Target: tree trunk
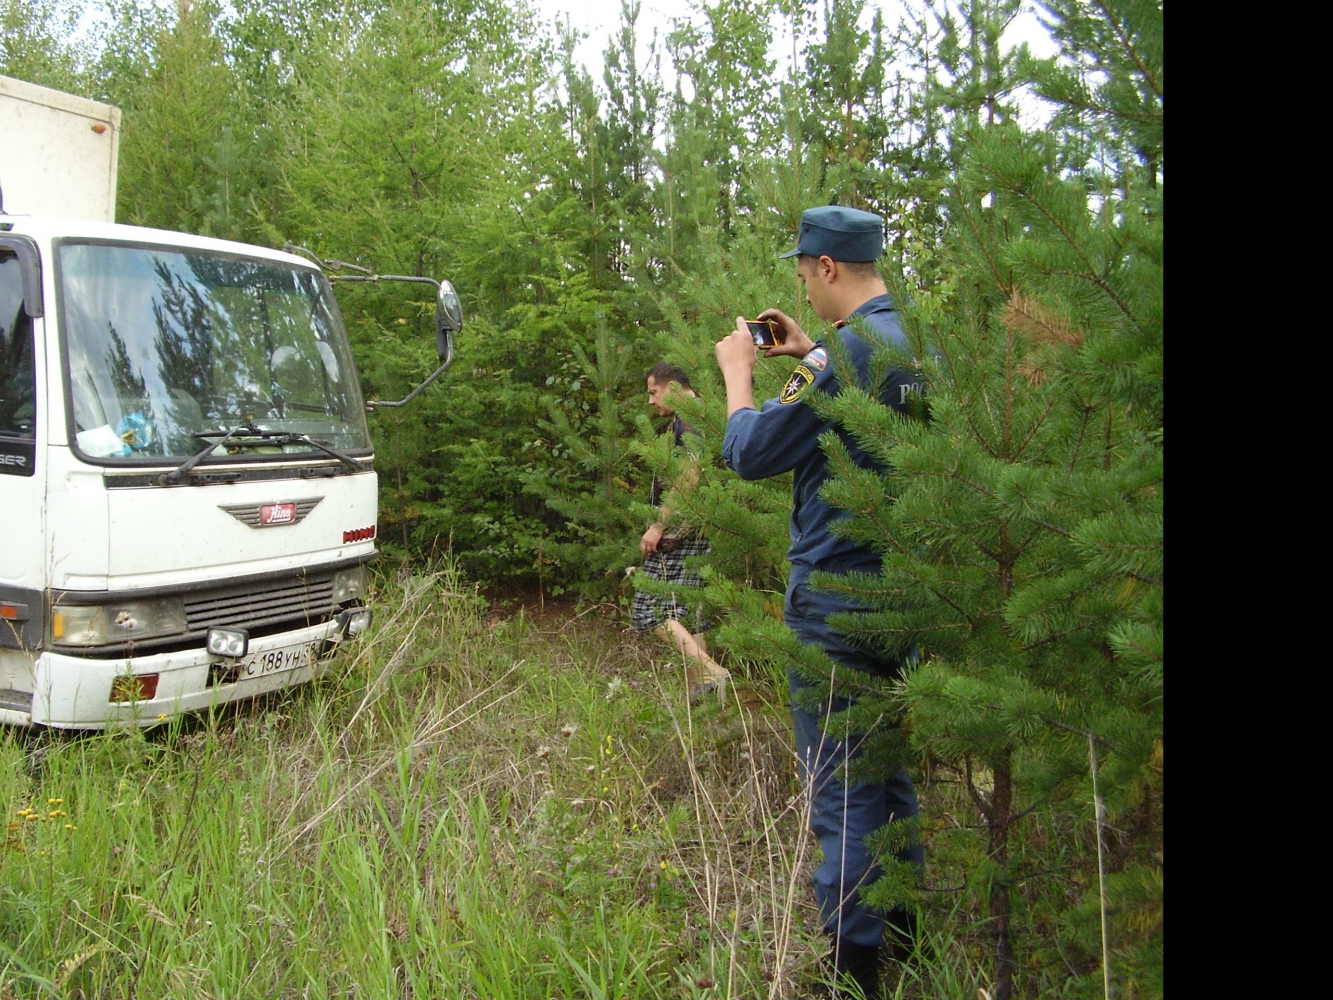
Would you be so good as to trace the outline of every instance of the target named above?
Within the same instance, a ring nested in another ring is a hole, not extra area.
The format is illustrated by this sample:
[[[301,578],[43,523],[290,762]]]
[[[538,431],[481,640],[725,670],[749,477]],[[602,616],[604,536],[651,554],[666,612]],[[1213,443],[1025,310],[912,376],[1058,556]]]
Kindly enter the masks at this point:
[[[999,886],[993,886],[990,898],[990,913],[992,929],[995,939],[995,959],[996,967],[995,1000],[1011,1000],[1013,990],[1014,960],[1010,935],[1011,896],[1007,873]],[[1008,754],[993,763],[994,789],[990,800],[991,814],[989,818],[990,852],[992,858],[1003,870],[1007,865],[1008,832],[1012,815],[1012,773]]]

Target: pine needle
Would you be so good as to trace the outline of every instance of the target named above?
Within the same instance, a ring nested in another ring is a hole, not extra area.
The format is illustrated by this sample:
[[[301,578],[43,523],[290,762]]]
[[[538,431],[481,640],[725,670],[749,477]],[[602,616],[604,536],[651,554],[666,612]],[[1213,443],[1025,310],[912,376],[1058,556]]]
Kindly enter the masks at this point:
[[[1013,291],[1001,319],[1007,328],[1038,344],[1057,344],[1069,347],[1080,347],[1085,339],[1083,332],[1073,327],[1065,316],[1035,300],[1027,298],[1020,291]]]
[[[1018,371],[1032,387],[1039,386],[1044,382],[1046,375],[1046,370],[1036,356],[1030,356],[1022,360],[1018,367]]]

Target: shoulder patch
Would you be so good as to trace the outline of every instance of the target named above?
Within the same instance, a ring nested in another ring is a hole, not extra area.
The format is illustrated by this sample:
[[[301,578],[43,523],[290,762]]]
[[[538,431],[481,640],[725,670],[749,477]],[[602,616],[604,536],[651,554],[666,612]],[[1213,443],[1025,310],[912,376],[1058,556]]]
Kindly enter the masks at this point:
[[[801,364],[815,371],[821,371],[825,370],[828,364],[827,352],[821,347],[817,347],[809,353],[803,358]]]
[[[808,387],[814,383],[815,377],[812,371],[803,363],[796,368],[783,388],[778,401],[783,404],[789,404],[797,401]]]

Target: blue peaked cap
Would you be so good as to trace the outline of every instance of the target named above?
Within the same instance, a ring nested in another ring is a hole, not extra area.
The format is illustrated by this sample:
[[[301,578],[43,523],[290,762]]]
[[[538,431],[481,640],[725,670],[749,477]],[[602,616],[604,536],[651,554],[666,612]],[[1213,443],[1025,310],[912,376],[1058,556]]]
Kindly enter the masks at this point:
[[[842,206],[819,206],[802,212],[799,242],[795,249],[780,255],[779,260],[802,254],[818,257],[827,256],[836,261],[859,262],[878,260],[883,254],[883,219],[876,214]]]

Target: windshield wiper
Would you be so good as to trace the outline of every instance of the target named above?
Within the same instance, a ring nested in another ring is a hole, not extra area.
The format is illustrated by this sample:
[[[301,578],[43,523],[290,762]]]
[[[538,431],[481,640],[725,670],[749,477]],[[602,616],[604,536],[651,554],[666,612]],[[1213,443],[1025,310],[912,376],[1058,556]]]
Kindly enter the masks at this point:
[[[355,472],[367,472],[364,464],[321,443],[312,439],[307,435],[259,428],[252,422],[244,422],[226,431],[197,431],[193,436],[207,440],[221,435],[220,440],[210,442],[207,447],[161,479],[164,485],[175,484],[190,473],[197,465],[220,447],[241,436],[260,439],[264,444],[284,445],[294,443],[306,444],[335,458]]]
[[[266,433],[251,423],[240,423],[230,430],[213,432],[205,431],[196,432],[193,436],[205,439],[221,435],[221,440],[210,442],[205,449],[187,460],[174,470],[161,478],[162,483],[166,485],[175,484],[190,473],[203,459],[244,431],[250,435],[263,437]]]
[[[265,432],[273,442],[280,444],[300,443],[311,446],[337,459],[353,471],[358,472],[367,472],[366,466],[357,460],[303,434],[284,432]]]

